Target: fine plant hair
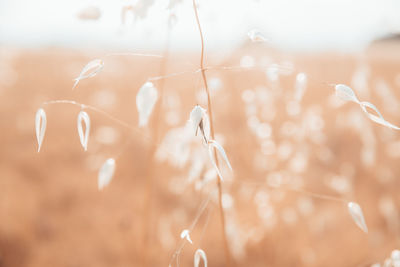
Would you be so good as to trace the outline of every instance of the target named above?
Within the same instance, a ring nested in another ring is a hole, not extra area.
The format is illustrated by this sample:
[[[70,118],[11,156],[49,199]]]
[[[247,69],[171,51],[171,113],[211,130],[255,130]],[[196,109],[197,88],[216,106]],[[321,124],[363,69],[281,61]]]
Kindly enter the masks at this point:
[[[201,50],[200,52],[199,69],[192,71],[183,71],[175,73],[168,73],[167,68],[170,50],[171,25],[167,27],[167,35],[165,47],[162,55],[156,55],[133,53],[115,53],[107,54],[99,61],[96,72],[85,76],[83,71],[75,81],[73,88],[78,87],[81,80],[93,77],[99,73],[103,67],[105,58],[112,56],[147,56],[161,58],[158,76],[148,78],[147,81],[155,83],[159,93],[156,103],[149,122],[153,127],[153,132],[147,131],[143,132],[137,126],[133,126],[96,107],[80,103],[73,100],[53,100],[45,102],[41,106],[56,104],[67,104],[79,107],[82,114],[86,114],[85,110],[98,113],[136,134],[140,136],[149,143],[146,173],[145,198],[143,202],[143,209],[144,215],[142,219],[143,231],[141,238],[143,250],[141,261],[142,266],[151,266],[151,228],[154,221],[152,210],[157,194],[155,184],[156,180],[155,165],[157,149],[163,149],[160,145],[162,121],[163,99],[165,95],[165,82],[169,78],[181,75],[201,75],[202,80],[207,98],[207,114],[209,118],[210,138],[215,140],[215,125],[212,101],[207,76],[207,71],[219,70],[228,71],[265,71],[266,66],[249,67],[237,66],[205,66],[205,43],[197,6],[196,0],[192,0],[194,15],[200,37]],[[201,202],[197,211],[190,225],[185,229],[186,239],[179,240],[176,250],[172,253],[169,265],[179,266],[179,257],[186,243],[191,241],[188,235],[197,227],[200,217],[208,210],[209,215],[211,207],[212,197],[216,193],[218,197],[218,210],[222,228],[221,233],[225,257],[225,266],[235,266],[234,259],[230,250],[226,224],[226,214],[224,210],[222,198],[223,190],[223,181],[217,177],[216,182],[216,187],[211,190]],[[367,233],[368,231],[361,208],[357,203],[350,199],[321,194],[294,187],[272,186],[263,181],[246,182],[237,177],[238,183],[253,187],[266,187],[270,189],[291,192],[304,195],[323,200],[333,201],[347,207],[351,216],[358,227]],[[381,125],[398,131],[400,128],[386,121],[376,107],[371,103],[358,101],[353,91],[345,85],[328,83],[317,78],[306,76],[312,81],[335,88],[337,96],[346,101],[355,102],[370,120]],[[46,126],[45,111],[41,108],[36,119],[36,132],[39,144],[38,151],[42,147],[42,143]],[[220,165],[216,148],[212,146],[212,151],[216,167]],[[199,255],[204,256],[208,252],[198,249],[196,262],[200,262]],[[277,71],[289,69],[285,66],[274,65]],[[85,150],[87,149],[87,135],[82,143]],[[367,111],[367,107],[376,112],[378,116],[374,115]],[[207,217],[202,233],[201,238],[207,225],[209,217]],[[83,128],[78,128],[79,134],[83,136]],[[165,149],[166,154],[171,153]],[[117,159],[119,155],[112,158]],[[86,126],[91,125],[87,122]],[[209,261],[210,266],[213,263]]]

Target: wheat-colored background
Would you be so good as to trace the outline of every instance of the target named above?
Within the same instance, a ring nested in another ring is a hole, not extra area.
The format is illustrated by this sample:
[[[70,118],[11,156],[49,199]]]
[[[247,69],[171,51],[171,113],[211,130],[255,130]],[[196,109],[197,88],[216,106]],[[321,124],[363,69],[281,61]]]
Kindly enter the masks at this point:
[[[208,54],[206,64],[216,66],[238,66],[245,56],[251,56],[258,67],[269,60],[281,64],[292,62],[294,72],[279,76],[279,84],[270,83],[262,68],[233,70],[209,70],[207,74],[211,83],[215,130],[223,143],[234,169],[232,174],[224,168],[227,226],[231,249],[237,266],[364,266],[383,261],[398,245],[398,204],[398,132],[370,122],[358,106],[351,103],[337,104],[331,83],[350,83],[354,72],[362,66],[369,69],[368,81],[369,93],[359,98],[375,103],[388,121],[399,124],[398,107],[390,106],[377,90],[376,82],[384,80],[397,102],[399,95],[399,43],[384,42],[371,45],[364,55],[335,53],[305,54],[280,53],[260,44],[247,43],[222,60],[217,54]],[[195,182],[188,182],[189,163],[180,169],[155,159],[150,155],[154,138],[154,127],[158,127],[160,140],[173,128],[184,126],[194,105],[203,101],[200,74],[187,74],[165,79],[163,108],[158,117],[152,117],[149,128],[130,131],[101,115],[88,111],[92,121],[88,152],[83,152],[76,130],[76,117],[80,107],[60,104],[45,106],[48,119],[46,135],[41,152],[37,154],[34,130],[34,114],[45,100],[71,99],[98,107],[133,126],[137,125],[135,94],[148,77],[159,76],[160,58],[109,58],[103,70],[97,77],[81,81],[77,89],[72,91],[72,80],[87,62],[105,51],[85,53],[64,49],[21,49],[2,47],[1,100],[0,227],[0,266],[143,266],[146,253],[149,266],[166,266],[180,241],[180,232],[191,224],[202,202],[215,187],[215,179],[198,191]],[[191,234],[194,245],[187,244],[181,252],[180,266],[191,266],[195,249],[201,248],[206,252],[210,266],[225,266],[220,220],[215,200],[211,200]],[[353,222],[344,203],[311,197],[308,193],[292,191],[291,187],[360,203],[370,232],[366,235]],[[300,113],[294,116],[288,115],[287,106],[294,93],[294,77],[300,70],[309,76],[307,89],[302,101]],[[97,191],[97,171],[106,157],[118,155],[116,172],[112,183],[102,192]],[[166,74],[197,69],[186,64],[198,60],[198,53],[171,53],[166,67]],[[258,118],[270,126],[271,132],[260,138],[250,131],[246,110],[254,105]],[[376,157],[363,160],[363,152],[372,133]],[[268,184],[271,174],[280,176],[284,182],[276,189]],[[292,149],[287,158],[281,155],[287,147]],[[154,182],[150,192],[147,182],[150,175]],[[269,150],[261,147],[264,140],[269,140]],[[205,169],[196,180],[205,179]],[[271,149],[271,141],[277,149]]]

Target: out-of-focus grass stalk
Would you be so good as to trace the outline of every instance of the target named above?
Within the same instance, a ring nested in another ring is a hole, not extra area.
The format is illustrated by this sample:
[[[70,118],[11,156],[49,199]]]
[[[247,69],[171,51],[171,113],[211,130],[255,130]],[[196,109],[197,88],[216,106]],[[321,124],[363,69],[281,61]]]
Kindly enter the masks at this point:
[[[153,165],[155,160],[155,156],[159,142],[160,123],[162,120],[161,113],[163,102],[165,79],[160,79],[156,87],[158,88],[159,94],[159,98],[154,108],[153,118],[154,124],[154,128],[151,147],[149,152],[149,156],[146,179],[147,178],[145,199],[144,204],[143,229],[144,227],[142,245],[138,244],[143,247],[142,256],[143,256],[142,260],[143,266],[152,266],[150,259],[153,258],[149,254],[151,253],[152,225],[153,203],[157,194],[155,194],[154,189],[155,169]],[[168,24],[167,31],[166,45],[163,54],[163,58],[160,64],[159,76],[164,76],[166,72],[170,47],[170,41],[171,25]]]

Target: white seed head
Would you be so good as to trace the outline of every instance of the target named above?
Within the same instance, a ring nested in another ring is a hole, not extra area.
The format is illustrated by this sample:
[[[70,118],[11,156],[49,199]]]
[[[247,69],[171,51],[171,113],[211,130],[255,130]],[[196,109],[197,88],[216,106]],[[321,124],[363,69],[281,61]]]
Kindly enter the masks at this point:
[[[204,267],[207,267],[207,258],[205,252],[201,249],[197,249],[195,253],[194,260],[194,267],[198,267],[200,263],[201,258],[202,259],[204,263]]]
[[[361,207],[356,203],[354,202],[349,202],[348,204],[348,208],[349,212],[357,226],[366,233],[368,233],[368,229],[366,224],[365,221]]]
[[[190,237],[190,233],[188,229],[184,229],[181,233],[180,235],[181,239],[186,239],[189,243],[193,244],[193,243]]]
[[[350,101],[358,103],[359,102],[354,92],[351,88],[346,85],[342,84],[337,84],[335,87],[336,96],[345,101]]]
[[[104,65],[104,61],[101,59],[95,59],[91,61],[82,69],[82,70],[78,77],[76,78],[75,79],[75,83],[73,87],[73,89],[78,85],[79,81],[84,80],[82,79],[90,78],[96,75],[103,69]]]
[[[35,124],[36,136],[38,144],[38,152],[40,151],[41,147],[44,137],[46,129],[47,120],[45,111],[41,108],[37,110],[35,117]]]
[[[88,141],[90,130],[90,118],[88,114],[84,111],[82,111],[78,114],[77,123],[77,127],[80,140],[80,142],[85,151],[87,151]],[[83,129],[82,120],[85,124],[85,131],[83,131]]]
[[[196,134],[199,127],[201,122],[202,122],[203,118],[206,114],[206,110],[201,107],[202,106],[196,105],[192,110],[190,114],[190,118],[189,121],[192,125],[194,131]]]
[[[217,173],[221,180],[222,182],[223,180],[223,178],[221,173],[216,163],[216,161],[214,155],[214,149],[218,149],[217,150],[224,160],[228,166],[231,171],[232,171],[232,168],[224,149],[223,148],[221,145],[214,140],[209,140],[208,145],[210,159]]]
[[[112,158],[110,158],[106,160],[100,169],[98,175],[98,189],[101,190],[110,183],[113,177],[115,169],[115,160]]]
[[[339,98],[345,101],[351,101],[356,103],[359,104],[364,113],[366,114],[368,118],[376,123],[380,124],[387,127],[397,130],[400,130],[400,127],[397,126],[385,120],[377,108],[371,103],[363,101],[359,101],[355,95],[354,91],[349,87],[345,85],[341,84],[339,84],[335,86],[336,94]],[[370,112],[367,108],[372,109],[376,114],[376,115]]]
[[[396,126],[389,122],[384,119],[384,118],[377,108],[372,104],[368,102],[359,102],[361,108],[370,120],[374,121],[374,122],[382,125],[396,130],[400,130],[400,127]],[[376,114],[376,115],[370,112],[367,108],[372,109]]]
[[[136,101],[137,109],[139,113],[139,127],[143,127],[147,125],[148,121],[149,118],[152,112],[156,102],[158,98],[158,92],[157,90],[151,82],[146,82],[139,90],[136,97]]]

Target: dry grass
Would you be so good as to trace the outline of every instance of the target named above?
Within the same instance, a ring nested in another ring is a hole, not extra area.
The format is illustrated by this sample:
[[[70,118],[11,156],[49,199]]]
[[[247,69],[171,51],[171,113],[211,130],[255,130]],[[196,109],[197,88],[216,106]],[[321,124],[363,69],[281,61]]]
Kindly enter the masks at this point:
[[[189,164],[181,169],[150,159],[155,121],[151,121],[149,129],[130,131],[120,127],[105,117],[88,111],[92,121],[88,152],[83,152],[76,129],[76,117],[80,109],[74,106],[62,105],[46,106],[47,130],[41,151],[37,153],[34,132],[34,114],[44,101],[58,99],[71,99],[98,107],[134,126],[138,124],[134,97],[147,78],[159,75],[160,59],[122,57],[109,60],[102,73],[91,79],[81,81],[77,89],[71,92],[72,81],[83,65],[103,52],[83,56],[81,52],[57,49],[37,50],[16,50],[2,47],[2,54],[15,53],[0,70],[0,75],[9,77],[0,82],[2,143],[0,173],[0,266],[142,266],[144,228],[148,228],[149,266],[166,266],[180,239],[180,232],[190,225],[211,186],[196,191],[194,183],[187,183]],[[359,107],[348,104],[338,107],[331,106],[334,89],[325,83],[349,83],[358,61],[354,55],[327,54],[282,54],[257,44],[245,44],[222,62],[208,60],[208,65],[237,66],[243,55],[251,55],[260,63],[266,57],[277,63],[292,62],[296,71],[280,78],[279,88],[266,79],[265,70],[208,70],[207,78],[219,78],[223,86],[218,90],[211,89],[216,136],[223,136],[224,146],[235,171],[224,184],[224,192],[233,198],[233,207],[226,209],[227,230],[232,254],[237,266],[365,266],[384,259],[398,246],[398,233],[382,214],[382,199],[389,198],[399,208],[398,154],[387,151],[398,139],[398,133],[371,122],[362,113]],[[203,104],[201,76],[197,73],[167,78],[164,85],[164,110],[160,112],[159,135],[164,137],[169,129],[184,125],[194,104]],[[186,245],[181,254],[181,266],[192,266],[195,249],[200,248],[206,252],[209,266],[224,266],[223,245],[217,203],[213,198],[191,234],[195,246]],[[383,78],[398,99],[400,85],[395,83],[400,61],[384,55],[393,55],[399,45],[386,45],[371,46],[365,59],[371,71],[369,83],[371,90],[368,100],[378,107],[387,120],[399,126],[400,117],[393,113],[374,89],[377,78]],[[268,95],[267,102],[258,106],[257,115],[272,128],[271,140],[279,147],[286,142],[292,145],[292,154],[286,159],[278,158],[279,151],[270,155],[262,155],[261,142],[249,129],[242,95],[244,91],[256,89]],[[303,190],[354,201],[362,206],[369,230],[368,236],[356,226],[349,215],[345,203],[314,198],[304,193],[287,189],[299,184]],[[294,92],[294,79],[299,70],[309,75],[309,85],[301,105],[301,113],[295,116],[288,115],[286,106]],[[102,192],[97,191],[97,171],[105,159],[119,154],[114,181]],[[197,62],[198,54],[172,54],[165,72],[171,73],[189,70],[187,62]],[[376,157],[370,166],[363,164],[361,158],[364,132],[371,132],[375,138]],[[146,180],[150,165],[154,184],[148,224],[144,226]],[[106,145],[98,131],[103,126],[113,127],[118,133],[115,142]],[[286,183],[279,188],[269,187],[266,182],[271,174],[281,173]],[[284,135],[285,129],[302,122],[308,125],[304,136],[299,136],[298,131]],[[349,184],[347,192],[340,193],[330,186],[334,182]],[[365,128],[359,133],[348,119],[355,117]],[[273,216],[264,220],[258,214],[259,209],[265,214],[273,210]],[[175,126],[167,125],[165,116],[178,119]],[[302,170],[301,163],[293,159],[297,155],[308,163]],[[315,130],[323,121],[321,140]],[[15,71],[15,80],[10,77],[10,69]],[[307,212],[307,202],[312,204],[311,212]],[[392,222],[400,219],[394,213]],[[219,58],[217,53],[206,58]],[[267,195],[270,205],[264,205]]]

